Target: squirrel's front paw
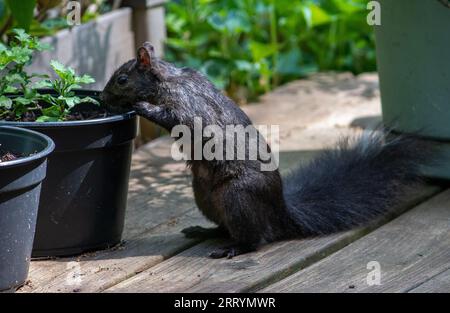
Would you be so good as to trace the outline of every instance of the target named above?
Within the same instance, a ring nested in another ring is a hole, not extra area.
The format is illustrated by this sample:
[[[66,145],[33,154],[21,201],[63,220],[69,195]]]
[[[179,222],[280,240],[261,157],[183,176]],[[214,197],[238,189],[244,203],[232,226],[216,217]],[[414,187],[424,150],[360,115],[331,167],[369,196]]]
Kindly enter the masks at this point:
[[[142,101],[136,103],[133,105],[133,109],[137,112],[136,113],[144,115],[145,113],[150,112],[156,108],[158,106],[153,105],[148,102]]]

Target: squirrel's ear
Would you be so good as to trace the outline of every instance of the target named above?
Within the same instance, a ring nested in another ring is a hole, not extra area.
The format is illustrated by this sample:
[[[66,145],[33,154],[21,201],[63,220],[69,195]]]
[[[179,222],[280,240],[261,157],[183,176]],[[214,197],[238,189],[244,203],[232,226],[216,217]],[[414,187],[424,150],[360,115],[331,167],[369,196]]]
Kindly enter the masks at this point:
[[[138,49],[137,54],[137,59],[140,66],[149,67],[153,66],[152,65],[153,58],[155,57],[154,48],[149,42],[146,42]]]

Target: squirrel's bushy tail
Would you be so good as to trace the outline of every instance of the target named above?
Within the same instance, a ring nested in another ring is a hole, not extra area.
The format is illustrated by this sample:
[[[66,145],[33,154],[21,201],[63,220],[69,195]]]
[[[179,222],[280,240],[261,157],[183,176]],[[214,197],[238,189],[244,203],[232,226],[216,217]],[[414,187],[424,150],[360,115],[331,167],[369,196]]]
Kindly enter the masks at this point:
[[[363,225],[384,214],[391,207],[396,204],[410,187],[416,186],[422,180],[419,171],[420,166],[430,163],[434,154],[429,144],[412,136],[399,136],[385,141],[385,135],[380,131],[362,135],[357,138],[341,140],[335,149],[325,150],[307,165],[291,172],[283,181],[285,198],[290,215],[303,236],[318,235],[340,231]]]

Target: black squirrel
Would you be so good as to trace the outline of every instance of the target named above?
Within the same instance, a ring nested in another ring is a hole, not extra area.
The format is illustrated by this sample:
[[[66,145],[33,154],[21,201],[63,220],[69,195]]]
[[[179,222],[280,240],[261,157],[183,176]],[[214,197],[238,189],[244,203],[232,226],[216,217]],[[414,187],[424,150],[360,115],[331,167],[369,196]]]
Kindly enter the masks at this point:
[[[399,202],[406,191],[420,182],[419,167],[429,161],[429,150],[422,141],[410,136],[400,136],[387,140],[378,131],[355,139],[343,139],[335,149],[325,150],[307,165],[294,170],[282,179],[278,170],[262,171],[260,167],[261,160],[221,161],[194,160],[188,162],[193,174],[193,187],[196,204],[207,218],[217,224],[218,228],[208,229],[197,226],[184,229],[185,235],[191,237],[230,236],[234,244],[214,251],[209,255],[214,258],[231,257],[255,250],[259,245],[280,240],[328,234],[350,229],[368,223],[388,212],[390,207]],[[136,59],[128,61],[113,74],[102,93],[102,99],[110,108],[121,112],[133,109],[140,115],[170,131],[175,125],[182,124],[192,128],[194,116],[202,117],[203,125],[253,125],[247,115],[230,99],[217,89],[204,75],[190,68],[179,68],[156,57],[151,43],[145,43],[138,50]]]

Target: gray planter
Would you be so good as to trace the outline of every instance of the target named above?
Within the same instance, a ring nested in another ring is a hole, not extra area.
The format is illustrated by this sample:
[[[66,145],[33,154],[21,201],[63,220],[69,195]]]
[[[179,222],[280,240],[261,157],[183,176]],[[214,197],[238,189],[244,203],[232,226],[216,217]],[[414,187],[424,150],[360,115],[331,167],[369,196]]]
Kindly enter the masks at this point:
[[[450,60],[448,56],[450,49],[450,9],[437,0],[380,0],[381,8],[381,25],[375,27],[377,48],[378,67],[382,102],[383,119],[386,125],[392,126],[398,132],[416,133],[431,140],[444,142],[444,148],[450,161]],[[444,162],[439,165],[425,171],[429,176],[450,179],[450,162]]]
[[[47,167],[47,156],[54,150],[54,143],[49,137],[33,131],[12,127],[0,127],[0,146],[4,151],[26,156],[15,160],[0,162],[0,292],[6,290],[13,290],[24,283],[27,277],[32,248],[42,182],[46,175]]]

